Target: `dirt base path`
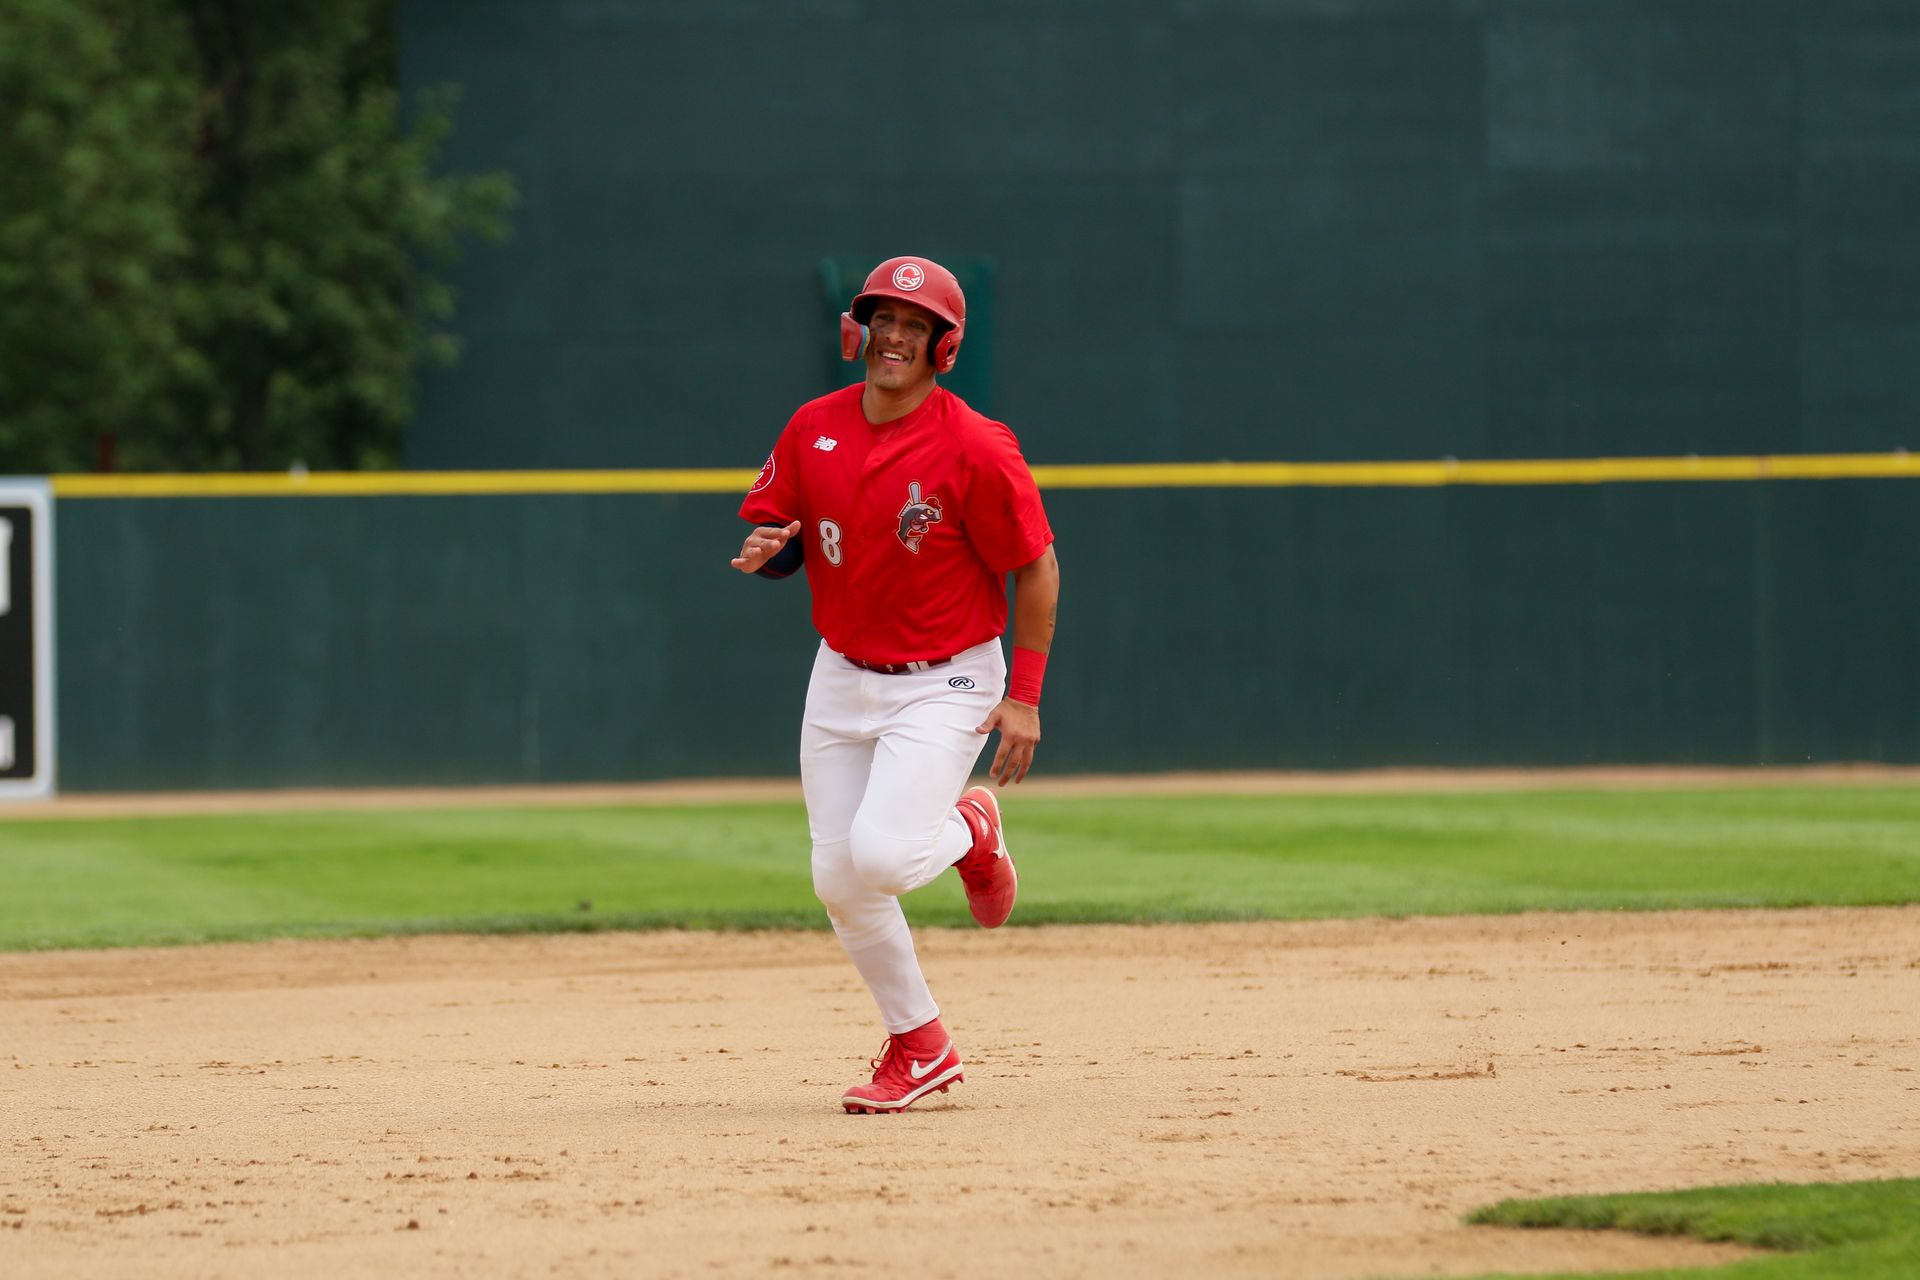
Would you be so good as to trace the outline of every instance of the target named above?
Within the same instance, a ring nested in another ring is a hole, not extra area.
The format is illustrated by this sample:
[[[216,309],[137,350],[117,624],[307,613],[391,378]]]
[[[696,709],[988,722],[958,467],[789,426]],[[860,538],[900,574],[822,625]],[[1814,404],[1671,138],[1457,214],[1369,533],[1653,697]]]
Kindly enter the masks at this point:
[[[1920,1174],[1920,908],[943,932],[922,934],[922,954],[967,1062],[966,1084],[903,1117],[848,1117],[834,1103],[880,1039],[865,993],[829,934],[470,937],[0,955],[0,1270],[10,1277],[726,1276],[1348,1277],[1641,1266],[1726,1259],[1729,1250],[1608,1234],[1529,1233],[1460,1227],[1460,1213],[1507,1196]]]

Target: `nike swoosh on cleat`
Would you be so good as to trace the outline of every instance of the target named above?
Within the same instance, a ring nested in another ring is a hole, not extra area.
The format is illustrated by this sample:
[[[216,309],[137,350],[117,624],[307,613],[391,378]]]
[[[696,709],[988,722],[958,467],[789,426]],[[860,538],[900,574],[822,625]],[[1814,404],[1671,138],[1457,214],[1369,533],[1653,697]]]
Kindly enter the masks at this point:
[[[919,1081],[933,1071],[950,1054],[952,1047],[951,1040],[935,1057],[927,1061],[924,1066],[920,1061],[910,1058],[908,1064],[910,1074],[915,1081]]]

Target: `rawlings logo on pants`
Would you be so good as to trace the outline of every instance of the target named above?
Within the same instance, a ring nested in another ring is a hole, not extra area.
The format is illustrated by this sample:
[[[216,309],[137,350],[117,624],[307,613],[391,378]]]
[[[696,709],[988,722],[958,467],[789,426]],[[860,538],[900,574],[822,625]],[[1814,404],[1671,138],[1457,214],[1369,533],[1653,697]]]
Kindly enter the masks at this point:
[[[914,481],[909,484],[909,501],[900,511],[897,536],[910,552],[918,553],[921,539],[929,533],[932,524],[940,522],[943,517],[942,504],[937,496],[929,495],[923,499],[920,481]]]

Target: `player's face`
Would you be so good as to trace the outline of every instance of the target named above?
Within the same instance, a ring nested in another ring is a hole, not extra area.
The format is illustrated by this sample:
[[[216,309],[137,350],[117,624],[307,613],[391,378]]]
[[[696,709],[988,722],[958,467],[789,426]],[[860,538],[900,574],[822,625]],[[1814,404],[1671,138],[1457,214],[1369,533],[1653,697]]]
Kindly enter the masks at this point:
[[[868,383],[885,390],[902,391],[933,376],[929,348],[938,320],[930,311],[915,304],[893,299],[882,299],[869,317],[869,346],[865,357]]]

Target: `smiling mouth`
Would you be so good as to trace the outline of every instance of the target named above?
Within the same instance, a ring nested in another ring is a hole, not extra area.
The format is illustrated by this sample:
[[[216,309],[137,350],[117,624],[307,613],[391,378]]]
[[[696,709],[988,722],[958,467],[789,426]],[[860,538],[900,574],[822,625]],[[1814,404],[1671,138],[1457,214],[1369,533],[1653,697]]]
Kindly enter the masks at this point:
[[[897,365],[904,365],[910,363],[912,357],[898,352],[882,352],[879,357],[882,362]]]

